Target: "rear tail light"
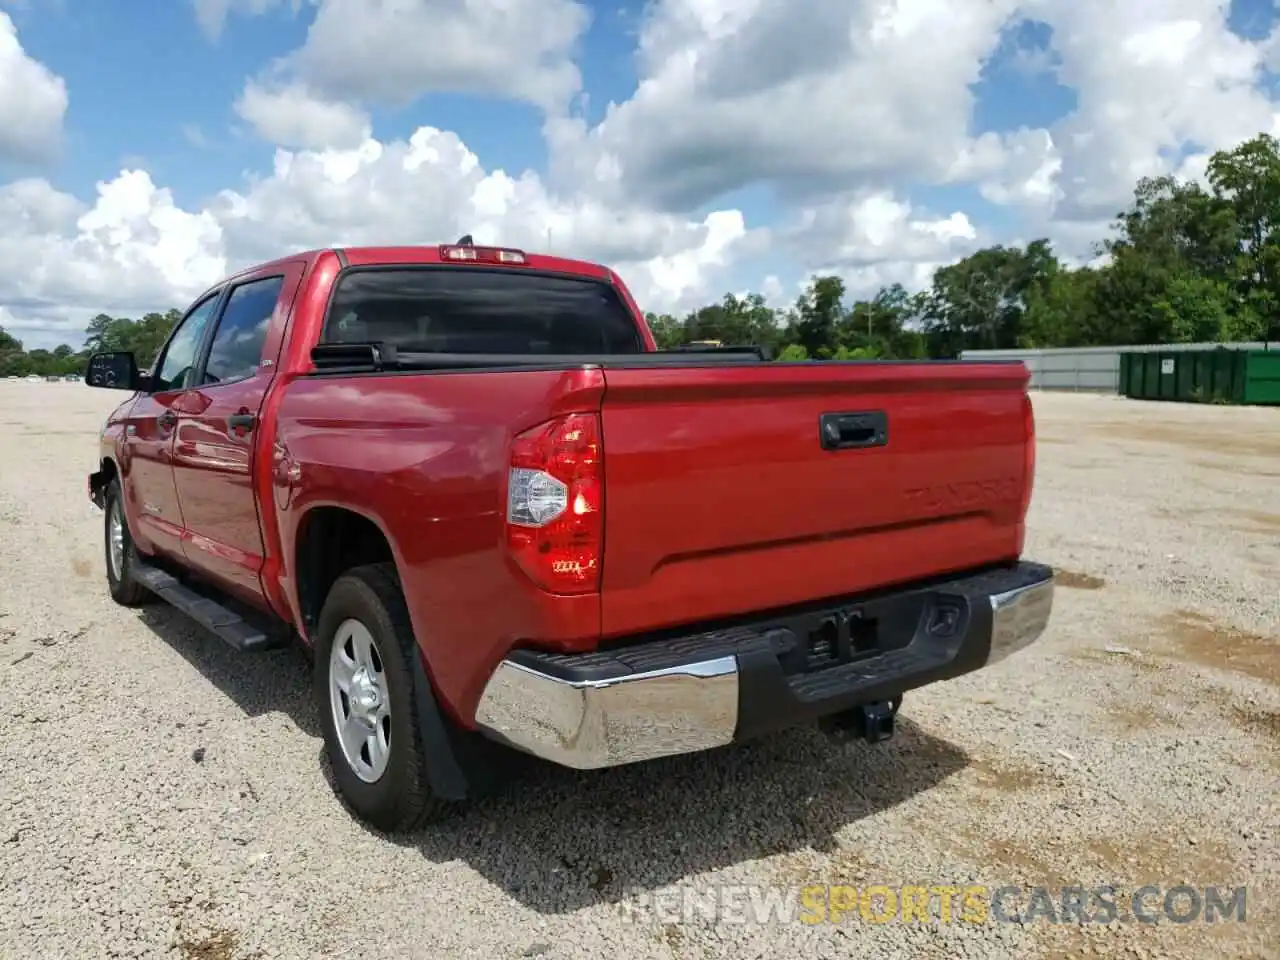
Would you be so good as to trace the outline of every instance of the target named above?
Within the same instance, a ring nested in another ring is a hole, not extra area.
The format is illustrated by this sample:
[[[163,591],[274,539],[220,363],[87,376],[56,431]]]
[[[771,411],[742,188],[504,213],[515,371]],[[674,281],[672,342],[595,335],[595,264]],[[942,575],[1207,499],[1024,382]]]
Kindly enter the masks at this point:
[[[1020,518],[1025,518],[1030,506],[1034,483],[1036,460],[1036,448],[1035,421],[1032,400],[1029,395],[1024,395],[1023,401],[1024,437],[1024,474],[1025,478],[1020,511]]]
[[[472,262],[495,263],[518,265],[526,264],[527,260],[525,254],[519,250],[511,249],[479,247],[463,245],[448,245],[440,247],[440,255],[443,259],[458,262]]]
[[[515,562],[539,587],[556,594],[580,594],[597,592],[600,582],[603,533],[603,474],[600,421],[596,414],[570,414],[538,426],[517,436],[513,442],[509,469],[506,524],[508,547]]]

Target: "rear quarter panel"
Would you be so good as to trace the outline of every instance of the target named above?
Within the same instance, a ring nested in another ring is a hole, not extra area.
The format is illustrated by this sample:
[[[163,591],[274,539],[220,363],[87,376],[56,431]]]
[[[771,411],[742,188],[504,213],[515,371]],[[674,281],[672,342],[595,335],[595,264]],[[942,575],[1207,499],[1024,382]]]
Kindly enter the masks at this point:
[[[283,582],[299,624],[296,582],[298,533],[308,511],[328,505],[353,510],[380,526],[395,555],[415,633],[434,684],[447,712],[469,724],[485,681],[512,645],[535,636],[543,646],[566,650],[591,649],[600,629],[600,596],[556,597],[541,592],[509,561],[505,545],[504,505],[509,444],[514,434],[560,413],[598,411],[604,379],[598,371],[533,371],[296,378],[283,387],[275,415],[273,500],[285,554]]]

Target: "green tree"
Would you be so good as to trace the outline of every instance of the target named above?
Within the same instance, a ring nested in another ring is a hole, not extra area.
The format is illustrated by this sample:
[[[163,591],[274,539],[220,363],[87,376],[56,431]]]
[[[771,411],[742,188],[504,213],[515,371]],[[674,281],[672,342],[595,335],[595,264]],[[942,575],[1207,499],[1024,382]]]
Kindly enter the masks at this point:
[[[804,346],[798,343],[793,343],[786,346],[778,355],[777,359],[786,362],[805,361],[809,359],[809,355]]]
[[[22,341],[13,336],[0,327],[0,376],[23,375],[28,372],[26,367],[27,361]]]
[[[1101,274],[1097,270],[1087,267],[1076,270],[1056,269],[1040,284],[1029,290],[1018,346],[1032,348],[1063,346],[1084,346],[1099,343],[1101,334],[1098,310],[1098,285]]]
[[[778,345],[780,337],[775,313],[766,306],[763,296],[756,294],[740,297],[727,293],[720,303],[707,305],[692,312],[684,322],[686,341],[714,340],[729,345],[758,345],[772,348]]]
[[[1232,280],[1240,297],[1238,307],[1266,320],[1242,318],[1235,321],[1237,328],[1252,329],[1261,323],[1266,339],[1280,339],[1280,168],[1280,141],[1268,134],[1260,134],[1231,150],[1214,153],[1206,171],[1216,198],[1230,208],[1234,221],[1232,239],[1236,241],[1233,276],[1221,278]]]
[[[856,301],[844,315],[836,330],[837,356],[843,351],[850,356],[898,359],[920,358],[927,355],[926,346],[922,332],[914,326],[919,303],[899,283],[880,290],[871,300]]]
[[[684,342],[684,328],[682,322],[668,314],[645,313],[646,322],[659,350],[668,350]]]
[[[923,305],[924,323],[930,354],[934,356],[955,356],[965,349],[1014,347],[1022,340],[1024,318],[1028,303],[1034,294],[1042,290],[1062,268],[1048,241],[1041,239],[1031,243],[1026,248],[995,246],[980,250],[955,264],[939,269],[934,276],[932,287]]]
[[[836,332],[843,319],[843,302],[845,287],[843,280],[835,276],[821,276],[812,278],[804,292],[800,295],[792,312],[785,337],[787,343],[800,343],[811,357],[824,358],[832,356],[837,348]]]

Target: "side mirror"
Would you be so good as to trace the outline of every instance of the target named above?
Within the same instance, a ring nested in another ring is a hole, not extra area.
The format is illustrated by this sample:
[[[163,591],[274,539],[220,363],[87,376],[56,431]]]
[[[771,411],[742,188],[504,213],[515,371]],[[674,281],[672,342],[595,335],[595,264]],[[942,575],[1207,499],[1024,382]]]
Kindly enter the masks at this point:
[[[93,354],[89,359],[84,378],[86,384],[93,387],[133,391],[144,389],[146,379],[138,372],[135,355],[131,352],[120,351]]]

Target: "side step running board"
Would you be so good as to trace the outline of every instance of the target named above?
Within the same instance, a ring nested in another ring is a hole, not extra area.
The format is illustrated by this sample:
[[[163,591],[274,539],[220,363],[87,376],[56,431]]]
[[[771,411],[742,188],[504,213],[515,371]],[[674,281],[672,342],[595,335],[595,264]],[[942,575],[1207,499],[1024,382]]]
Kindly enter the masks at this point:
[[[237,651],[247,653],[277,648],[288,644],[283,634],[263,631],[223,604],[206,596],[162,570],[134,559],[131,570],[132,578],[142,585],[216,635]]]

